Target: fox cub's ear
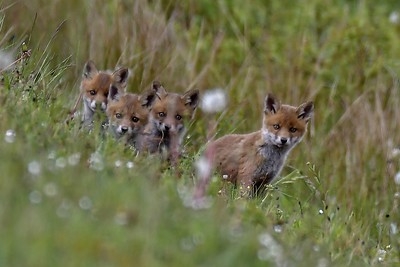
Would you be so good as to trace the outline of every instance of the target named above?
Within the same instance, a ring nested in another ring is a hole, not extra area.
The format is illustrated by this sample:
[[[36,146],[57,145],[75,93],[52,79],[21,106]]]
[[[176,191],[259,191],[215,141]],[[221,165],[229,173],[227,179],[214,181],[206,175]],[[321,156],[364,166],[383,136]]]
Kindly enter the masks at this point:
[[[268,94],[265,99],[265,103],[264,112],[267,113],[271,113],[275,114],[280,109],[281,105],[279,101],[271,94]]]
[[[154,93],[155,91],[156,96],[160,98],[163,95],[167,94],[167,91],[166,90],[159,81],[153,81],[151,91],[152,89]]]
[[[193,110],[196,109],[197,106],[199,102],[199,91],[195,89],[191,89],[185,93],[184,94],[181,98],[182,98],[185,104],[186,105],[190,106]]]
[[[148,90],[144,92],[139,98],[140,101],[142,106],[147,108],[151,108],[154,102],[156,96],[156,92],[152,90]]]
[[[306,120],[306,122],[308,122],[312,116],[313,114],[314,109],[314,105],[312,101],[310,101],[305,103],[304,103],[298,107],[296,111],[298,115],[298,118],[301,119]]]
[[[95,66],[94,62],[92,60],[88,60],[85,64],[84,66],[83,73],[83,78],[90,79],[92,79],[98,72],[97,68]]]
[[[120,97],[119,89],[113,84],[110,87],[108,96],[108,100],[111,101],[118,101]]]
[[[122,68],[118,69],[112,74],[114,78],[114,82],[122,89],[123,89],[126,87],[128,78],[129,76],[129,70],[126,68]]]

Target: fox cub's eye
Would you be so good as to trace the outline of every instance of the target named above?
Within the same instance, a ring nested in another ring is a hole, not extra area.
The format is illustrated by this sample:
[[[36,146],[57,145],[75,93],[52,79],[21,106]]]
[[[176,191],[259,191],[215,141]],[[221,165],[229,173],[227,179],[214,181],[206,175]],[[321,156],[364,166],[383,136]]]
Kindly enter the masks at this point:
[[[89,91],[90,95],[96,95],[96,91],[95,90],[91,90]]]
[[[182,118],[182,116],[178,114],[179,115],[177,115],[174,117],[178,120],[181,120]]]
[[[134,116],[133,118],[132,116],[132,121],[136,123],[137,122],[139,121],[139,118],[138,118]]]
[[[164,112],[160,112],[158,113],[159,117],[165,117],[166,114]]]
[[[295,133],[297,130],[297,128],[292,127],[288,130],[292,133]]]
[[[274,124],[273,127],[275,130],[279,130],[281,128],[279,124]]]
[[[116,112],[115,117],[118,119],[122,118],[122,114],[121,113],[117,113]]]

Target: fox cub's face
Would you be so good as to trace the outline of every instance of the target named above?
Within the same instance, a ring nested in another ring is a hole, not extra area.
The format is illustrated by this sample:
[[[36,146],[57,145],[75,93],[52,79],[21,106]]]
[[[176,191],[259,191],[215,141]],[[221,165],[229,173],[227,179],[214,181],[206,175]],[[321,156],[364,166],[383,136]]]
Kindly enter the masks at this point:
[[[159,82],[155,81],[153,84],[153,89],[156,95],[152,108],[150,116],[151,123],[155,125],[156,129],[164,133],[169,133],[182,134],[184,131],[184,122],[187,120],[192,118],[199,101],[199,90],[189,90],[182,95],[174,93],[167,92],[163,86]]]
[[[298,107],[295,107],[287,105],[282,105],[276,98],[271,95],[267,95],[265,99],[264,117],[263,120],[262,132],[265,142],[275,145],[282,148],[291,148],[295,145],[300,142],[306,131],[308,122],[312,116],[314,108],[313,102],[308,102],[304,103]]]
[[[96,68],[93,61],[89,60],[85,65],[84,68],[81,85],[80,87],[83,97],[84,104],[87,109],[93,112],[97,109],[101,108],[101,110],[105,111],[107,106],[107,102],[109,91],[109,89],[112,84],[122,92],[125,90],[127,80],[128,76],[128,69],[124,68],[121,68],[112,73],[100,71]]]
[[[144,128],[147,124],[151,105],[156,93],[149,91],[141,95],[126,93],[119,93],[118,88],[111,86],[108,101],[108,106],[106,111],[110,127],[115,136],[119,138],[125,135],[130,136],[143,132]]]

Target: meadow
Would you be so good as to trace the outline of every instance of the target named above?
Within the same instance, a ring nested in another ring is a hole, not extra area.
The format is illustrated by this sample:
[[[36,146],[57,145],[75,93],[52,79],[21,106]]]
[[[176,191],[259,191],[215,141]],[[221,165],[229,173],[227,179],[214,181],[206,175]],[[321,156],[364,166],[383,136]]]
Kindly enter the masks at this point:
[[[400,1],[348,0],[271,1],[209,0],[136,0],[84,1],[4,0],[0,2],[0,220],[0,266],[7,266],[362,266],[400,266],[400,44]],[[183,92],[195,87],[203,94],[211,89],[222,88],[228,97],[227,107],[221,112],[207,115],[199,108],[184,140],[185,156],[178,165],[180,175],[157,157],[142,157],[111,138],[103,138],[98,127],[91,133],[80,129],[79,120],[64,123],[78,95],[83,65],[89,59],[94,60],[100,69],[113,69],[118,66],[129,66],[128,92],[138,93],[150,87],[153,80],[160,80],[169,91]],[[261,125],[262,101],[270,91],[285,103],[297,105],[311,99],[315,104],[315,113],[304,140],[292,151],[280,176],[266,190],[265,194],[249,199],[240,197],[236,189],[215,175],[207,193],[207,203],[200,207],[193,205],[191,195],[196,182],[196,163],[207,141],[208,122],[215,119],[217,137],[230,133],[244,133],[258,130]]]

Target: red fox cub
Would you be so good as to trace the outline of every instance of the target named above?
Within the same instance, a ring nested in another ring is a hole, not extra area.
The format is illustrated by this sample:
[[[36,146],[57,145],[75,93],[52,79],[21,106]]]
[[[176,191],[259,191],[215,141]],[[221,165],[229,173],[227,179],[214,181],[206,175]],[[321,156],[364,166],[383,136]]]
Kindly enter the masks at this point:
[[[141,140],[139,150],[151,153],[161,152],[166,151],[171,160],[176,160],[179,155],[181,142],[185,133],[185,121],[192,119],[195,110],[199,102],[199,90],[189,90],[180,96],[180,94],[167,92],[165,88],[157,81],[154,81],[152,85],[152,90],[156,93],[149,118],[149,124],[146,128],[145,134]]]
[[[82,122],[84,126],[90,126],[93,122],[93,117],[96,111],[100,109],[103,112],[105,112],[107,105],[107,100],[109,89],[112,84],[122,92],[125,90],[127,80],[129,72],[127,68],[121,68],[117,70],[112,73],[107,71],[98,71],[93,61],[89,60],[84,67],[80,88],[83,101],[83,107]]]
[[[297,107],[282,104],[272,95],[268,94],[265,99],[262,126],[261,130],[247,134],[232,134],[224,136],[216,140],[209,144],[206,150],[210,150],[208,155],[212,155],[214,165],[220,173],[230,181],[242,187],[245,192],[256,192],[264,184],[270,183],[280,172],[291,149],[297,145],[302,139],[306,131],[308,123],[313,114],[314,107],[313,102],[306,102]]]
[[[122,139],[126,144],[136,148],[136,142],[139,135],[143,134],[145,127],[148,123],[148,119],[151,106],[155,96],[155,92],[150,90],[140,95],[128,93],[121,93],[116,87],[112,85],[108,97],[108,104],[106,112],[108,120],[109,129],[116,139]]]

